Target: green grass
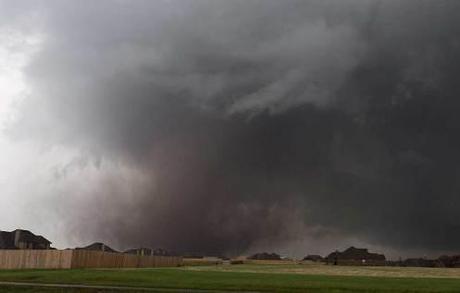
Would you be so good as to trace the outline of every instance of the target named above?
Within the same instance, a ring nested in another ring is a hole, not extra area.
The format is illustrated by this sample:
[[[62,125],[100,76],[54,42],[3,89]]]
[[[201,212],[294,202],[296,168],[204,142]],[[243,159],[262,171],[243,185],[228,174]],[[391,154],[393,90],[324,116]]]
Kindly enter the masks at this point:
[[[14,293],[18,292],[25,293],[102,293],[100,292],[106,293],[113,292],[120,293],[120,291],[111,291],[109,290],[105,291],[94,289],[82,289],[62,288],[64,289],[58,288],[49,288],[35,287],[13,286],[0,286],[0,293]]]
[[[230,265],[208,266],[189,266],[183,267],[183,269],[197,271],[243,272],[266,273],[273,273],[277,274],[282,273],[294,274],[340,276],[364,276],[381,277],[418,278],[449,278],[460,279],[460,268],[435,268],[413,267],[370,266],[337,266],[314,263],[304,263],[300,264],[292,262],[290,263],[265,263],[255,262],[248,265]]]
[[[267,266],[268,272],[264,272],[263,266],[257,265],[237,265],[225,267],[222,271],[223,266],[211,266],[206,269],[202,267],[198,270],[191,268],[170,268],[115,270],[44,270],[0,271],[0,281],[34,282],[39,283],[54,283],[100,285],[140,287],[163,288],[177,288],[227,290],[242,291],[246,290],[272,292],[407,292],[460,292],[460,279],[450,278],[410,278],[388,277],[313,275],[294,273],[277,273],[273,270],[273,266]],[[43,291],[20,291],[23,292],[63,292],[61,291],[47,291],[43,288]],[[0,292],[16,292],[14,291],[2,291],[0,286]],[[257,269],[251,272],[252,268]]]

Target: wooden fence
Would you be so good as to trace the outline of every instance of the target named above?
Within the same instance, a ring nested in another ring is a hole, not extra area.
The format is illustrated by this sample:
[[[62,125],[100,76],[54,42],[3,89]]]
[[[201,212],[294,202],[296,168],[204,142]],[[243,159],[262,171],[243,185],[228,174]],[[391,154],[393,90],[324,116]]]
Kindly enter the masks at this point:
[[[0,269],[29,269],[44,268],[63,269],[71,267],[72,257],[73,250],[0,250]]]
[[[178,266],[182,264],[182,257],[164,256],[145,256],[120,253],[112,253],[95,251],[79,250],[73,250],[71,267],[74,268],[136,268],[159,267],[165,267]]]
[[[59,269],[82,268],[138,268],[157,267],[178,266],[182,264],[182,257],[162,256],[144,256],[119,253],[114,253],[94,251],[78,250],[0,250],[0,269]]]

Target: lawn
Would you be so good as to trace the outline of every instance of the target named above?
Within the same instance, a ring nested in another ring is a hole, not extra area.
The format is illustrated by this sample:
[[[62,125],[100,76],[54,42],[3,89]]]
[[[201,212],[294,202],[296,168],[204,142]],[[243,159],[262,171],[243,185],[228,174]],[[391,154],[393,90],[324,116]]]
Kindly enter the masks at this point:
[[[272,273],[281,273],[315,275],[359,276],[393,277],[406,278],[451,278],[460,279],[460,268],[434,268],[412,267],[371,266],[340,266],[326,265],[314,263],[308,263],[298,264],[294,262],[277,262],[253,261],[252,265],[235,265],[231,266],[227,265],[209,266],[186,266],[182,268],[186,270],[201,271],[214,271],[249,272]]]
[[[104,291],[93,289],[74,289],[64,288],[66,289],[52,288],[31,287],[27,287],[21,286],[22,287],[14,286],[0,286],[0,292],[3,293],[14,293],[18,292],[23,293],[98,293],[102,292],[104,293],[115,292],[113,291]],[[120,291],[117,291],[117,293],[120,293]]]
[[[247,264],[243,265],[227,265],[173,268],[108,270],[97,269],[77,270],[38,270],[16,271],[0,271],[0,281],[5,281],[99,285],[181,289],[198,289],[244,291],[281,292],[460,292],[460,279],[454,278],[456,270],[444,269],[439,269],[438,274],[433,276],[431,270],[405,268],[347,267],[338,267],[294,265],[268,265]],[[43,291],[20,291],[23,292],[64,292],[53,289],[39,289]],[[394,273],[394,276],[380,276],[374,272],[379,272]],[[8,291],[0,286],[0,292],[20,292],[18,291]],[[346,274],[347,270],[357,275],[353,276],[340,274]],[[439,272],[444,272],[445,276],[441,278],[436,276],[443,275]],[[358,275],[368,271],[370,275]],[[407,277],[396,277],[405,273]],[[92,292],[83,290],[77,292]],[[323,274],[319,273],[322,268]]]

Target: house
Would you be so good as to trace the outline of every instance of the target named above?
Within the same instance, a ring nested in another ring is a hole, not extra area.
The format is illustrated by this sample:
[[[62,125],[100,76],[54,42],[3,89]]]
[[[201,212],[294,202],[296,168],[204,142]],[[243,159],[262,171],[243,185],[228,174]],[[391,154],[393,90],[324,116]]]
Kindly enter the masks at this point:
[[[6,231],[0,231],[0,249],[50,249],[51,242],[42,236],[33,234],[33,233],[27,230],[16,229],[16,230],[10,232]]]
[[[117,253],[119,252],[115,250],[108,246],[103,243],[99,242],[96,242],[94,243],[84,247],[78,247],[74,249],[79,250],[84,250],[97,251],[108,252]]]
[[[139,255],[152,256],[171,256],[174,254],[164,249],[159,248],[155,249],[149,248],[137,248],[135,249],[131,249],[124,251],[124,253],[131,254]]]
[[[275,253],[270,253],[264,252],[262,253],[257,253],[249,257],[248,258],[248,259],[255,260],[281,260],[281,256]]]
[[[153,250],[153,255],[160,256],[171,256],[176,255],[175,253],[165,249],[159,248]]]
[[[409,267],[438,267],[437,262],[436,260],[421,258],[408,258],[402,262],[402,266]]]
[[[459,268],[460,266],[460,255],[448,256],[445,255],[440,257],[436,260],[436,266],[438,267],[442,267]]]
[[[323,261],[323,257],[319,255],[308,255],[302,259],[304,260],[302,261],[308,261],[319,262]]]
[[[342,252],[337,251],[330,254],[326,257],[326,261],[328,264],[341,265],[386,265],[386,259],[383,254],[371,253],[368,252],[368,249],[362,248],[356,248],[352,246],[344,251]]]
[[[150,248],[138,248],[136,249],[131,249],[124,251],[124,253],[131,254],[139,255],[144,256],[150,256],[154,255],[154,250]]]

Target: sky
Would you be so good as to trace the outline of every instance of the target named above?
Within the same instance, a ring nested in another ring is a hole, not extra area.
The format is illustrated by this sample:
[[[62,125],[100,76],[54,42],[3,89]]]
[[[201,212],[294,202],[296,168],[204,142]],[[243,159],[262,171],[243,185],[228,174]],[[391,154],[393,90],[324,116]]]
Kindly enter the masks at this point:
[[[237,255],[266,250],[298,257],[313,253],[323,254],[352,245],[367,247],[393,258],[457,253],[460,242],[459,197],[460,152],[458,84],[460,53],[459,1],[396,0],[302,1],[248,0],[80,1],[0,0],[0,230],[23,228],[48,237],[58,249],[101,241],[118,249],[148,246],[192,253]]]

